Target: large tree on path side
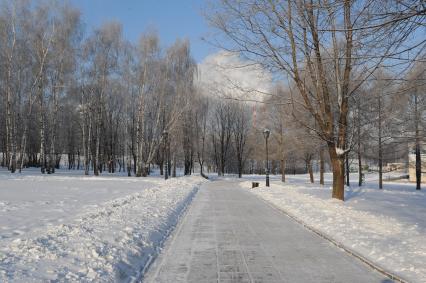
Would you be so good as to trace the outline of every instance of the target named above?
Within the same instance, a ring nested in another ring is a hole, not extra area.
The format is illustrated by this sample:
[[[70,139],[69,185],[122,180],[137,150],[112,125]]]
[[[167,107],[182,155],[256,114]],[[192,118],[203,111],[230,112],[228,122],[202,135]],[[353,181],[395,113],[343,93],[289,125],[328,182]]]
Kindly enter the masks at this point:
[[[217,44],[221,47],[239,54],[273,71],[278,75],[289,80],[288,84],[297,99],[289,101],[296,108],[303,109],[315,119],[316,127],[310,129],[326,142],[332,166],[333,176],[332,198],[344,200],[344,163],[348,145],[348,115],[351,109],[350,101],[356,90],[380,67],[411,62],[417,51],[425,46],[425,41],[422,37],[410,38],[411,35],[424,28],[426,7],[420,1],[408,0],[381,1],[369,0],[340,0],[336,1],[322,0],[294,0],[290,1],[266,0],[223,0],[210,6],[208,19],[212,25],[218,29],[225,39],[218,38]]]

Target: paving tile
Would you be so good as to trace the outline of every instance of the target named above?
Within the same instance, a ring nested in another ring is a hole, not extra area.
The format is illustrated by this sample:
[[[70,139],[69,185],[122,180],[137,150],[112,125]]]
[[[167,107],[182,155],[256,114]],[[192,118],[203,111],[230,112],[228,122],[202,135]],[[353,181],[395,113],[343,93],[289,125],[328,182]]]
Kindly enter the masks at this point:
[[[221,282],[226,283],[236,282],[267,283],[287,282],[291,283],[308,282],[374,282],[381,283],[390,281],[360,262],[304,228],[299,224],[270,207],[249,192],[238,187],[237,182],[227,181],[208,182],[198,192],[177,231],[146,275],[144,281],[159,283],[165,282],[176,283],[184,282],[197,283]]]
[[[249,281],[251,280],[249,275],[248,273],[236,272],[220,272],[219,275],[220,281],[229,280],[231,280],[237,282],[245,281]]]

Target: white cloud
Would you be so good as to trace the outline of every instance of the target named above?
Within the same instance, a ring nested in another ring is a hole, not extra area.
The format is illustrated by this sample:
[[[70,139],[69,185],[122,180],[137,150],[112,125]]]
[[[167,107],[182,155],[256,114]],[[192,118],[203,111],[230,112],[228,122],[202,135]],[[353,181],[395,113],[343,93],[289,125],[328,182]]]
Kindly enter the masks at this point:
[[[210,96],[234,98],[243,100],[254,101],[262,101],[272,89],[272,77],[271,73],[253,62],[241,59],[237,54],[221,51],[205,58],[198,66],[199,70],[197,82],[204,92]]]

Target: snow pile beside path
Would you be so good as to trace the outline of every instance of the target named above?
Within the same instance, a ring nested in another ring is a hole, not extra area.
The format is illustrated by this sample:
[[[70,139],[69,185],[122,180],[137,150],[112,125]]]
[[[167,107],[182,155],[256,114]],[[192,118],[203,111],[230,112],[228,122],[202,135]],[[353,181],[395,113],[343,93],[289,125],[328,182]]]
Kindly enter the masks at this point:
[[[329,199],[322,199],[316,196],[302,192],[307,188],[302,185],[281,185],[273,184],[270,188],[262,187],[254,189],[250,191],[279,208],[348,248],[380,266],[388,271],[414,282],[425,282],[426,274],[426,245],[424,229],[415,224],[410,224],[382,214],[359,210],[341,201]],[[247,188],[248,182],[242,182],[241,186]],[[383,194],[384,201],[386,201],[386,190]],[[329,190],[325,188],[315,188],[318,189]],[[389,201],[388,205],[393,206]]]
[[[198,189],[198,186],[205,180],[199,177],[170,179],[166,182],[157,180],[158,185],[93,207],[79,216],[74,222],[41,229],[28,238],[3,239],[0,243],[0,282],[14,281],[25,282],[54,280],[55,281],[106,281],[110,282],[139,280],[152,259],[157,255],[164,241],[178,221],[179,217]]]

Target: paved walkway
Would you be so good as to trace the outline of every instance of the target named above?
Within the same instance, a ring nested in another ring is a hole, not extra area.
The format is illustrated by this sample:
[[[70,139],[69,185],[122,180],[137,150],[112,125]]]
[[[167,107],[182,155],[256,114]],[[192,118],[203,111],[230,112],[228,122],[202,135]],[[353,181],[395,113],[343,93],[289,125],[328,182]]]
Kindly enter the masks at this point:
[[[217,181],[208,183],[200,189],[178,229],[174,237],[148,272],[145,282],[192,282],[196,283],[211,282],[355,282],[392,282],[380,274],[372,270],[325,240],[307,230],[275,209],[269,206],[246,190],[239,188],[235,182],[227,181]]]

